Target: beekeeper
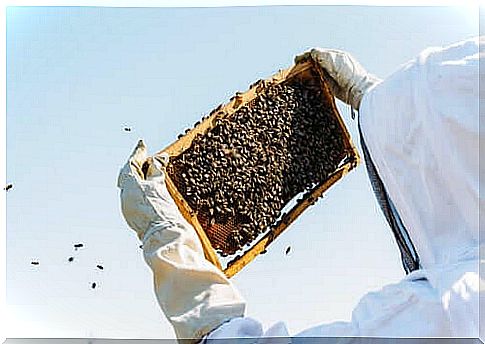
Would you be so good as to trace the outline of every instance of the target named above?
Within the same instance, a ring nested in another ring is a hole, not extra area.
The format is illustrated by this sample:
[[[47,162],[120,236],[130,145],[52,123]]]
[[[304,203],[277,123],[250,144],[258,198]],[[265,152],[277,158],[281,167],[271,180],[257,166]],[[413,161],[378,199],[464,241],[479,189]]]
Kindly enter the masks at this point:
[[[366,165],[377,197],[397,241],[407,275],[402,281],[363,296],[353,312],[351,321],[320,325],[293,336],[294,343],[300,337],[334,336],[437,337],[478,337],[479,248],[478,225],[479,209],[484,209],[479,194],[478,66],[481,56],[478,37],[445,47],[428,48],[383,81],[371,75],[348,53],[336,50],[313,49],[296,58],[296,62],[310,58],[318,62],[327,73],[334,96],[359,111],[359,127]],[[120,173],[118,185],[121,189],[121,207],[127,222],[143,243],[145,261],[153,269],[155,292],[161,307],[174,328],[178,338],[188,338],[194,341],[236,337],[255,337],[254,342],[263,342],[265,337],[290,336],[284,324],[277,323],[264,332],[260,321],[245,317],[245,301],[231,282],[213,265],[204,258],[203,250],[195,231],[183,218],[165,186],[163,172],[167,157],[159,155],[150,160],[146,180],[140,168],[147,159],[146,147],[141,140]]]

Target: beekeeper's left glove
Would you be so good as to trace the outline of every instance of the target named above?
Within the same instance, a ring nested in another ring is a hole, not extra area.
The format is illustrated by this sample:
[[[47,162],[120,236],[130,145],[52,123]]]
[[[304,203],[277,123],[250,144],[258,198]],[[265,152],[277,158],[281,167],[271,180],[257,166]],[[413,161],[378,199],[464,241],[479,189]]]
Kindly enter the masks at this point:
[[[205,259],[203,248],[193,227],[183,218],[165,185],[164,165],[168,160],[168,156],[158,156],[147,158],[146,145],[140,140],[134,151],[120,172],[117,185],[121,190],[121,208],[128,225],[135,230],[143,245],[145,260],[152,270],[154,275],[155,292],[160,306],[171,323],[179,339],[189,339],[194,343],[226,321],[244,315],[245,303],[239,293],[221,271]],[[142,169],[145,161],[149,165],[145,175]]]
[[[358,110],[363,97],[373,86],[381,82],[381,80],[367,71],[358,61],[347,52],[334,49],[315,48],[295,57],[295,63],[299,63],[308,59],[312,59],[320,65],[328,74],[327,81],[331,90],[333,95],[345,103],[351,105],[354,109]]]

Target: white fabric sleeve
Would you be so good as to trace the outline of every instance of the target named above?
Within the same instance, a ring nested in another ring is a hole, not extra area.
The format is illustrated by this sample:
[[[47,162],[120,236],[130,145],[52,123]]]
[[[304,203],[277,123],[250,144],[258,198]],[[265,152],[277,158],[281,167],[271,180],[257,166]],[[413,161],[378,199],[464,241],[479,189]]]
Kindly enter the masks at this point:
[[[399,283],[387,286],[378,291],[369,293],[364,296],[353,311],[351,321],[347,322],[337,322],[315,326],[299,333],[292,337],[291,343],[304,343],[305,338],[316,337],[357,337],[361,336],[372,337],[426,337],[449,336],[450,332],[449,321],[442,307],[439,296],[424,277],[421,271],[415,271]],[[247,317],[245,318],[237,318],[225,323],[206,337],[206,343],[217,343],[220,339],[239,338],[253,338],[253,340],[245,343],[259,343],[270,338],[283,337],[287,338],[290,336],[286,327],[283,323],[277,323],[266,331],[263,331],[263,325],[258,321]]]
[[[178,339],[186,339],[195,342],[227,320],[244,315],[245,307],[245,302],[237,290],[222,272],[211,263],[205,259],[202,247],[194,230],[187,224],[174,223],[170,225],[165,224],[152,227],[143,244],[144,256],[147,263],[153,271],[155,292],[159,303],[166,316],[173,326]]]
[[[282,322],[278,322],[265,331],[264,332],[262,323],[250,317],[241,317],[237,318],[234,318],[223,324],[204,338],[202,343],[215,344],[223,342],[226,343],[237,343],[239,339],[244,339],[245,344],[255,343],[260,344],[287,344],[288,343],[289,334],[285,324]]]

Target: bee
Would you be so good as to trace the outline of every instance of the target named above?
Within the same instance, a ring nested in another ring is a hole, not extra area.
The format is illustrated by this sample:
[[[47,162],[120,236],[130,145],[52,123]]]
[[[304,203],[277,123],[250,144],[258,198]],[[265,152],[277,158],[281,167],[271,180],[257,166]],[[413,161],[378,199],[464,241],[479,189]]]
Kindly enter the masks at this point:
[[[223,151],[225,155],[228,155],[235,159],[238,159],[242,156],[234,149],[230,149],[224,148]]]
[[[97,285],[94,281],[91,285],[91,288],[94,289],[95,289]]]
[[[75,244],[74,246],[75,250],[76,250],[85,246],[81,243],[78,244]]]
[[[105,268],[101,265],[97,265],[97,268],[101,270],[102,270]]]
[[[73,262],[74,261],[74,257],[69,257],[68,260],[68,262]]]
[[[4,188],[5,191],[8,191],[13,188],[13,184],[9,183],[11,184],[7,184]]]
[[[124,127],[124,131],[127,132],[131,132],[132,129],[129,127]]]
[[[31,265],[39,265],[39,262],[37,261],[33,261],[32,260]]]
[[[288,246],[286,249],[285,254],[288,255],[289,254],[291,250],[291,246]]]

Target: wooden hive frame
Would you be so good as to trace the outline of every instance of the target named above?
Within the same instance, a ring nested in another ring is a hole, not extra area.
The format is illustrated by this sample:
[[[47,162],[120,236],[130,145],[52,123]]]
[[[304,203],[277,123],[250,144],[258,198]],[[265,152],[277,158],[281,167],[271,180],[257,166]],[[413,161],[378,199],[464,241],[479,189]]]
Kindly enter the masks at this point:
[[[166,153],[171,157],[180,155],[191,146],[192,142],[198,134],[204,135],[214,127],[218,119],[230,116],[241,107],[254,99],[269,86],[287,82],[295,78],[308,78],[311,72],[317,72],[325,99],[326,104],[331,104],[331,111],[336,118],[344,136],[344,142],[347,158],[329,178],[316,186],[311,190],[305,193],[302,200],[281,217],[280,221],[256,243],[245,252],[228,263],[227,267],[223,268],[217,254],[198,220],[197,215],[184,198],[168,175],[166,177],[167,188],[185,219],[194,227],[200,239],[204,249],[205,257],[229,277],[233,276],[262,252],[266,250],[271,243],[307,208],[314,203],[327,190],[361,162],[357,149],[351,141],[350,135],[336,106],[335,101],[325,80],[328,76],[318,64],[312,60],[308,60],[299,63],[288,69],[280,71],[268,79],[259,81],[250,86],[249,90],[243,93],[238,92],[229,102],[212,111],[210,115],[179,139],[158,153]]]

